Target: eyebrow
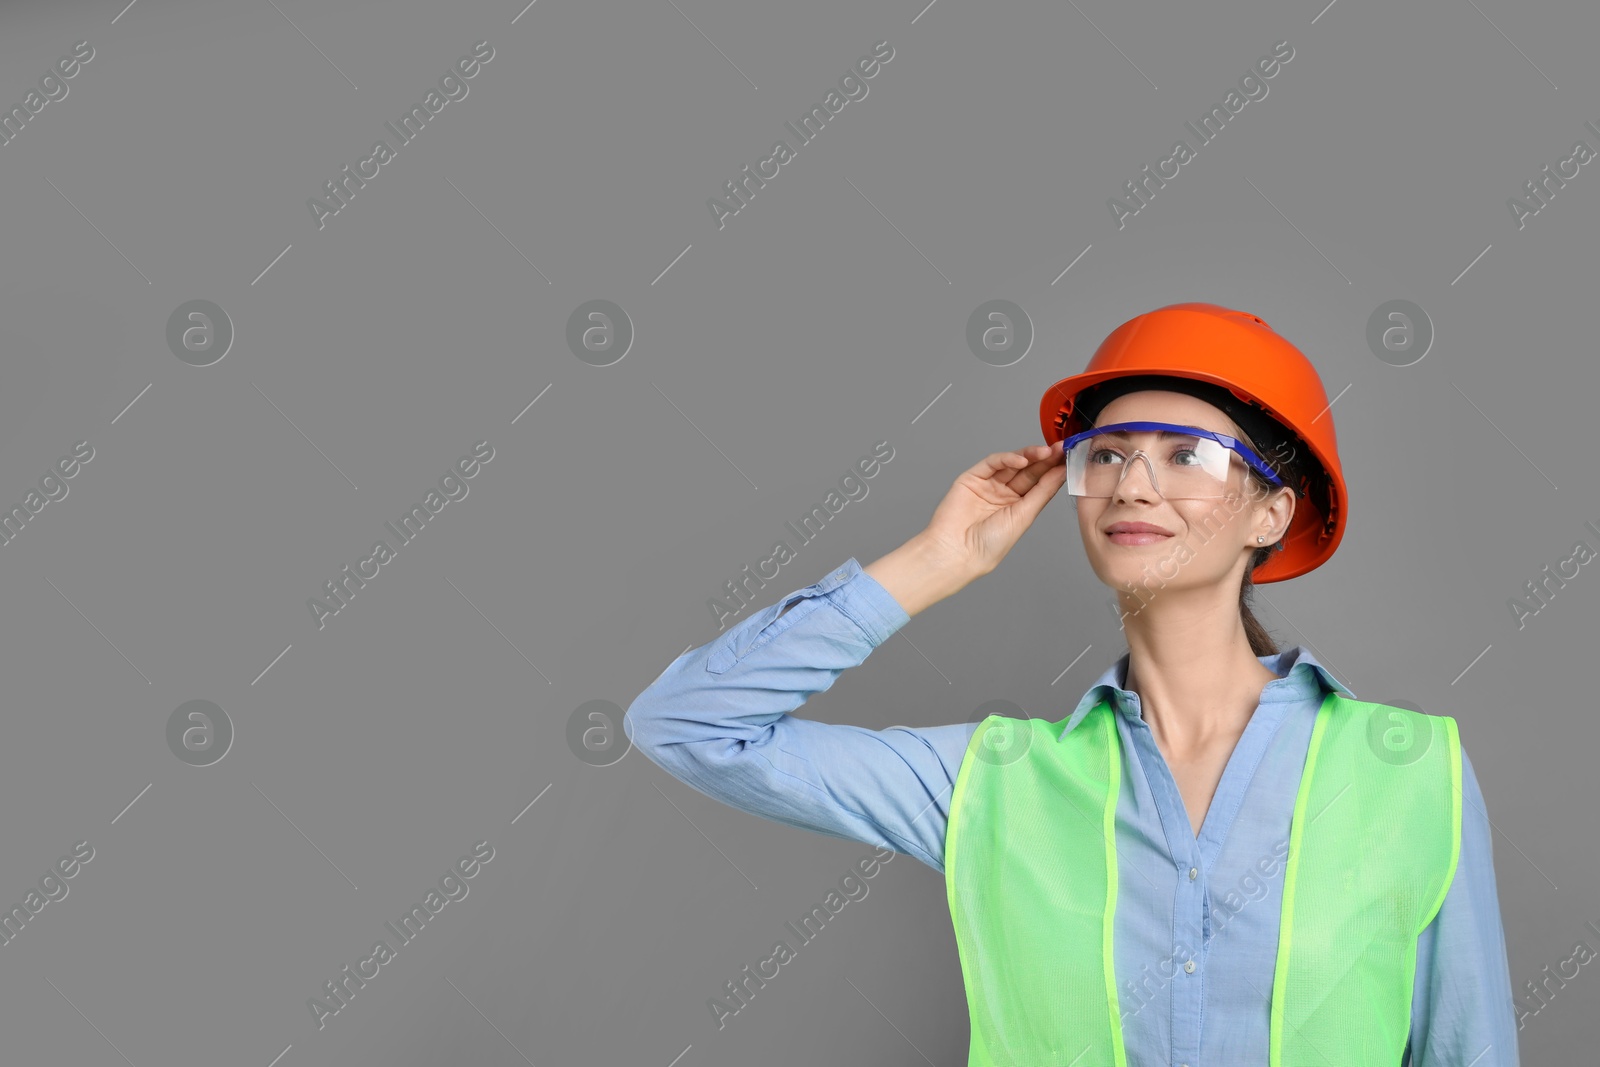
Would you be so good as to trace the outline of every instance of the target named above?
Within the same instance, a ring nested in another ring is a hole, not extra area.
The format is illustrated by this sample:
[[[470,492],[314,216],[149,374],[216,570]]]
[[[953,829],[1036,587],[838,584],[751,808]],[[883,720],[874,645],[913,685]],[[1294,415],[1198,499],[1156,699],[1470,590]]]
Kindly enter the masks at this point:
[[[1133,431],[1117,430],[1098,435],[1103,437],[1124,438],[1130,437],[1135,433],[1155,433],[1162,438],[1169,438],[1182,436],[1188,438],[1196,434],[1179,431],[1166,430],[1152,431]],[[1223,431],[1208,431],[1232,437]]]

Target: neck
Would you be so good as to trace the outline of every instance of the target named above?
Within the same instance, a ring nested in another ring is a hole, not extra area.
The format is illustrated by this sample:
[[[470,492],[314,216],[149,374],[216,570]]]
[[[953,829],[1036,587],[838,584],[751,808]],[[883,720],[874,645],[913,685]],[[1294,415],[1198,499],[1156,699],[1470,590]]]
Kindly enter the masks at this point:
[[[1201,590],[1167,591],[1136,614],[1124,616],[1130,659],[1123,688],[1138,694],[1144,719],[1164,749],[1176,755],[1194,751],[1222,738],[1236,739],[1252,717],[1264,686],[1277,676],[1252,653],[1235,598],[1230,602],[1212,595],[1201,601]]]

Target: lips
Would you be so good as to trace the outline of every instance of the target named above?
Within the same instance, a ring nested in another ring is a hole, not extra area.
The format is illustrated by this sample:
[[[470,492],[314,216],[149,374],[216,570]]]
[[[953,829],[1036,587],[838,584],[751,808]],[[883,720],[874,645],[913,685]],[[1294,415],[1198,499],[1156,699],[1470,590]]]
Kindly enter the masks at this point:
[[[1152,524],[1143,522],[1117,522],[1106,528],[1107,538],[1116,544],[1128,546],[1143,546],[1164,542],[1173,536],[1170,532]]]

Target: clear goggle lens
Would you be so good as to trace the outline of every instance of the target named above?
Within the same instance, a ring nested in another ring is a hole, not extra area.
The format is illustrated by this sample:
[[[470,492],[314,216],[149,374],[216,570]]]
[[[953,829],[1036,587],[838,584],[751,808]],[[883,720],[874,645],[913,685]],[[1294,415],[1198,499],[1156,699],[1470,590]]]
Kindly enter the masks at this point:
[[[1247,446],[1228,435],[1165,423],[1123,423],[1099,428],[1074,436],[1065,450],[1067,492],[1075,497],[1111,497],[1133,464],[1143,464],[1157,494],[1168,499],[1218,499],[1242,491],[1245,480],[1232,472],[1237,451],[1241,470],[1248,465],[1262,471],[1274,484],[1282,484]]]

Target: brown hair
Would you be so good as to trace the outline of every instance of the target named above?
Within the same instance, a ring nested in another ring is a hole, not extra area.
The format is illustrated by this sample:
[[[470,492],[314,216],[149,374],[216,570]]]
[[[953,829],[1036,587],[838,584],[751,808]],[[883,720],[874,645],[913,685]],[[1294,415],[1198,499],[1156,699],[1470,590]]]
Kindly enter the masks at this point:
[[[1276,655],[1280,652],[1271,635],[1253,613],[1250,603],[1255,586],[1252,580],[1253,573],[1281,544],[1281,539],[1278,544],[1258,546],[1253,552],[1242,579],[1239,598],[1239,612],[1253,655],[1257,657]],[[1252,470],[1250,475],[1265,486],[1265,482]]]
[[[1305,466],[1300,458],[1309,454],[1304,443],[1274,420],[1273,429],[1279,432],[1279,440],[1263,440],[1260,447],[1247,435],[1244,440],[1299,498],[1307,495],[1301,487],[1308,479]],[[1252,578],[1254,572],[1275,552],[1285,548],[1286,530],[1276,543],[1255,547],[1242,577],[1239,599],[1239,612],[1253,655],[1258,657],[1279,654],[1280,650],[1268,631],[1252,612],[1251,603],[1255,587]],[[1257,488],[1263,498],[1277,489],[1252,467],[1247,467],[1250,484]]]

